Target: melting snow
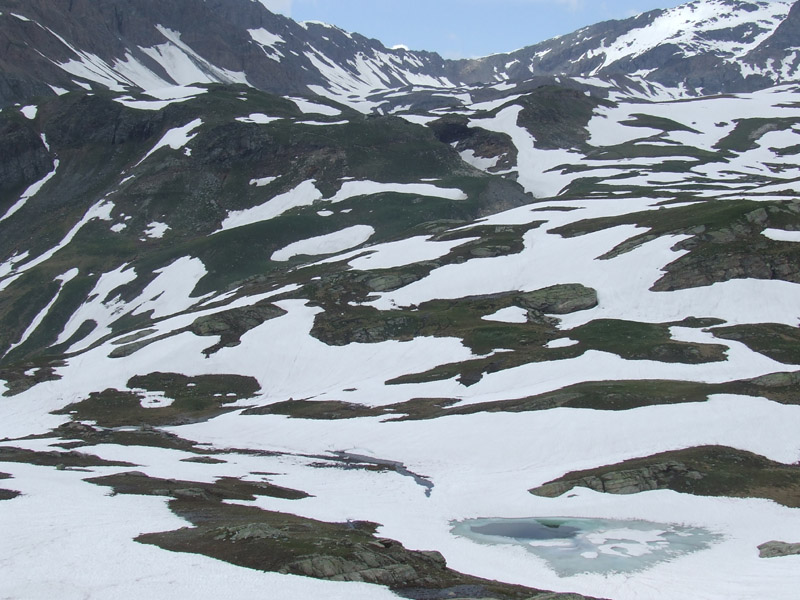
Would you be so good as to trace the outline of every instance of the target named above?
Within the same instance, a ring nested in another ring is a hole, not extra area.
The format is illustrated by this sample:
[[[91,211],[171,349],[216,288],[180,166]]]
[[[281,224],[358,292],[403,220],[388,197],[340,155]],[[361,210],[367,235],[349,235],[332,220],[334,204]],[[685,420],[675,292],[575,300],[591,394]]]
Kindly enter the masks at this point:
[[[320,191],[316,188],[314,180],[307,180],[287,192],[274,197],[262,205],[239,211],[231,211],[223,221],[221,227],[215,233],[274,218],[296,207],[309,206],[323,197]]]
[[[382,183],[365,180],[347,181],[343,183],[339,191],[332,197],[327,200],[333,203],[338,203],[354,197],[392,192],[458,200],[464,200],[468,197],[462,190],[455,188],[443,188],[427,183],[412,183],[408,184],[392,183]]]
[[[47,182],[56,174],[59,164],[59,160],[55,158],[53,165],[53,170],[42,178],[42,179],[30,185],[23,193],[18,201],[9,208],[7,212],[0,217],[0,222],[4,221],[12,216],[26,204],[28,200],[38,193]]]
[[[174,150],[182,148],[198,134],[196,133],[192,134],[190,133],[202,125],[203,121],[198,118],[181,127],[171,129],[167,131],[157,144],[137,163],[137,166],[143,162],[154,153],[158,150],[167,146]]]
[[[520,307],[512,306],[499,310],[492,314],[481,317],[484,320],[511,323],[527,323],[527,310]]]
[[[772,240],[790,242],[800,242],[800,231],[794,231],[775,229],[764,229],[762,234]]]
[[[73,268],[53,279],[59,282],[59,287],[56,293],[47,305],[36,315],[18,341],[11,345],[8,349],[5,354],[7,354],[23,344],[40,325],[58,299],[63,289],[64,285],[76,277],[79,273],[78,268]]]
[[[256,124],[267,124],[276,121],[281,120],[281,117],[273,117],[266,115],[262,113],[253,113],[246,117],[237,117],[236,120],[240,122]]]
[[[146,237],[153,239],[158,239],[163,238],[164,234],[171,228],[166,223],[156,222],[151,222],[148,226],[145,232]]]
[[[286,261],[296,256],[303,255],[316,255],[331,254],[360,245],[367,241],[376,231],[369,225],[356,225],[336,232],[295,242],[273,253],[271,257],[272,261]]]
[[[292,100],[303,113],[308,114],[320,114],[330,116],[337,116],[341,114],[341,110],[337,109],[337,108],[311,101],[303,98],[295,97],[288,97],[288,99]]]
[[[271,176],[261,178],[255,178],[250,180],[249,184],[258,187],[263,187],[271,183],[277,179],[277,177]]]

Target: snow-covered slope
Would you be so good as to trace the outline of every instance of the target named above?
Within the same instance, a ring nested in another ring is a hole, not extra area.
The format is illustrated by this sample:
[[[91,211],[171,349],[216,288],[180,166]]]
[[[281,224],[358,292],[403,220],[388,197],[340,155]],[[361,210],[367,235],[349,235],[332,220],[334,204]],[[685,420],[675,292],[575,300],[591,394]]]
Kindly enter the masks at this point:
[[[2,595],[11,598],[197,597],[202,598],[436,598],[674,600],[794,600],[799,586],[800,428],[800,85],[790,82],[735,94],[700,96],[643,77],[606,75],[615,64],[654,55],[670,35],[640,39],[598,72],[470,83],[432,72],[422,58],[385,51],[365,39],[317,24],[297,25],[263,11],[259,3],[206,2],[227,18],[220,31],[248,31],[238,42],[288,75],[285,94],[258,90],[257,69],[236,60],[223,39],[203,39],[166,2],[110,16],[121,46],[103,46],[98,22],[67,41],[37,3],[3,3],[0,25],[14,21],[44,55],[26,79],[4,62],[3,79],[31,92],[59,82],[76,90],[0,109],[0,529],[3,533]],[[770,57],[794,38],[774,6],[749,5],[775,34],[754,34],[746,56]],[[691,16],[708,31],[707,2],[638,18],[647,31]],[[85,14],[115,5],[74,0],[72,8]],[[134,40],[124,75],[114,57]]]
[[[790,0],[696,0],[671,9],[651,11],[626,20],[605,22],[515,52],[480,59],[473,65],[463,65],[478,81],[493,77],[498,81],[516,81],[529,75],[614,76],[624,75],[641,77],[649,81],[686,90],[691,93],[712,93],[755,90],[765,86],[799,79],[796,34],[789,36],[787,32],[795,32],[800,7]]]

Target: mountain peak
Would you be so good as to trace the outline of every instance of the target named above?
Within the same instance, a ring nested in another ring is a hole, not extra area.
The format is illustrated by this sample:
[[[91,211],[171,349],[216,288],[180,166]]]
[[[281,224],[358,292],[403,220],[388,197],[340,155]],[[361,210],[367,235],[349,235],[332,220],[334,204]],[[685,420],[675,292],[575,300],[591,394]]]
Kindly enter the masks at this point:
[[[446,61],[435,53],[386,48],[382,43],[328,24],[311,21],[300,24],[266,9],[260,0],[176,0],[167,4],[153,0],[110,0],[102,3],[78,0],[53,6],[43,0],[3,0],[0,31],[9,42],[9,51],[1,59],[0,103],[10,104],[59,91],[99,86],[115,90],[148,89],[193,83],[240,83],[276,93],[321,93],[342,99],[366,99],[371,93],[409,86],[446,87],[525,81],[535,76],[633,76],[692,93],[748,90],[798,76],[794,54],[796,12],[789,1],[697,0],[671,9],[651,11],[626,20],[605,22],[514,52],[472,60]]]

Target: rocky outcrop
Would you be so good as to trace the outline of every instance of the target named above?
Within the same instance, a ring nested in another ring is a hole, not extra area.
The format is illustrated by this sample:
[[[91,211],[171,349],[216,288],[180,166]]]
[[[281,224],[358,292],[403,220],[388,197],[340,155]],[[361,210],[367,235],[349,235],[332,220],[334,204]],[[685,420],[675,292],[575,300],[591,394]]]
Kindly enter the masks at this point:
[[[513,300],[514,304],[526,309],[531,313],[558,314],[565,314],[593,308],[598,304],[597,292],[593,289],[579,284],[561,284],[530,292],[518,294]]]
[[[376,550],[390,547],[394,543],[390,540],[378,540],[368,544],[360,544],[354,547],[351,557],[347,558],[325,555],[317,555],[302,558],[283,567],[279,572],[290,573],[335,581],[348,581],[374,583],[394,587],[403,587],[418,581],[422,570],[426,569],[442,570],[446,568],[446,561],[440,553],[433,551],[418,553],[416,558],[426,564],[416,568],[398,557]]]
[[[268,320],[284,315],[286,311],[272,304],[263,303],[250,306],[228,310],[197,318],[190,327],[191,332],[200,336],[220,336],[219,342],[203,351],[208,356],[225,347],[230,347],[238,345],[243,334]]]
[[[800,543],[788,543],[780,541],[770,541],[758,546],[759,552],[759,556],[762,558],[769,558],[782,557],[796,555],[800,555]]]
[[[659,489],[670,489],[678,492],[711,496],[750,497],[767,498],[789,507],[800,507],[800,465],[787,465],[771,461],[759,455],[722,446],[704,446],[684,450],[667,452],[590,470],[571,473],[531,490],[532,494],[548,497],[558,496],[576,487],[587,487],[599,492],[619,494],[630,494]]]
[[[451,145],[459,152],[472,152],[474,156],[487,159],[496,159],[495,164],[487,169],[488,172],[506,171],[517,166],[518,151],[511,139],[507,134],[489,131],[475,126],[471,126],[469,119],[462,115],[449,115],[429,124],[434,133],[439,141]]]
[[[691,469],[681,462],[669,461],[634,469],[613,471],[599,475],[591,475],[569,480],[549,483],[539,487],[531,491],[536,495],[547,497],[556,497],[561,495],[575,487],[585,487],[600,492],[616,494],[632,494],[646,491],[666,488],[677,477],[684,477],[694,479],[701,479],[704,474]]]
[[[138,537],[137,541],[173,551],[203,554],[238,565],[259,570],[304,576],[333,581],[367,582],[387,586],[403,597],[415,600],[475,599],[490,600],[586,600],[582,595],[558,594],[479,578],[451,570],[440,552],[407,549],[401,543],[375,535],[377,524],[360,521],[334,523],[319,521],[287,513],[272,512],[254,507],[222,502],[217,499],[180,497],[171,501],[169,507],[178,515],[191,522],[193,526],[165,532],[145,534]],[[113,476],[91,480],[104,485],[113,484],[117,493],[138,493],[135,488],[120,487]],[[164,485],[156,480],[153,485]]]

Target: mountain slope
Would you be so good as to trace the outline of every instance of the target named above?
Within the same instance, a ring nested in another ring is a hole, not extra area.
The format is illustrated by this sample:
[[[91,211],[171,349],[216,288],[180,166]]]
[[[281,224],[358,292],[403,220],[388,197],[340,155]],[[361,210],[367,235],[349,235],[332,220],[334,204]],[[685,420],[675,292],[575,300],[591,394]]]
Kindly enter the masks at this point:
[[[626,20],[605,22],[514,52],[461,63],[460,68],[476,81],[491,79],[515,81],[531,75],[606,76],[634,75],[670,87],[682,87],[689,92],[710,94],[722,92],[750,91],[774,84],[797,79],[796,42],[790,33],[797,9],[792,1],[698,0],[671,9],[651,11]]]
[[[14,12],[37,9],[36,23],[18,18],[3,4],[0,27],[42,47],[34,69],[7,64],[3,77],[35,91],[59,83],[75,89],[0,110],[0,528],[4,533],[3,592],[11,597],[190,597],[359,598],[642,599],[793,599],[800,584],[792,543],[799,541],[800,315],[800,85],[789,82],[746,93],[700,96],[635,76],[541,76],[513,82],[408,85],[415,73],[431,78],[430,64],[389,68],[376,83],[365,74],[384,67],[384,58],[359,70],[354,54],[381,45],[319,25],[301,26],[266,12],[256,3],[189,2],[161,5],[144,0],[114,19],[73,30],[76,55],[42,27],[63,31],[41,3],[14,3]],[[317,36],[353,76],[345,81],[302,69],[304,36]],[[279,94],[257,89],[251,67],[235,58],[251,54],[276,64],[297,87]],[[117,70],[71,75],[53,63],[111,65],[127,51],[151,73],[131,87]],[[211,9],[225,16],[225,39],[195,40],[206,24],[187,22]],[[281,36],[302,55],[279,63],[266,57],[268,33]],[[793,32],[780,25],[773,36],[740,34],[768,55]],[[86,18],[125,3],[81,3],[59,4],[68,23],[70,6]],[[760,559],[757,547],[781,539],[786,556]],[[103,26],[123,36],[106,44]],[[178,81],[179,61],[193,76]]]
[[[443,62],[437,55],[388,50],[378,42],[328,26],[313,24],[301,25],[266,10],[261,4],[245,0],[176,1],[167,4],[153,0],[105,2],[78,0],[53,7],[48,1],[8,1],[1,6],[0,33],[8,49],[0,64],[3,74],[0,101],[3,105],[37,95],[52,95],[52,88],[71,90],[95,84],[117,91],[130,87],[150,89],[193,83],[244,83],[276,93],[299,93],[321,86],[343,95],[418,83],[438,86],[447,82],[433,73],[441,72]]]
[[[363,101],[372,93],[408,86],[438,88],[494,82],[520,83],[534,76],[634,76],[692,94],[749,91],[797,79],[796,11],[790,1],[700,0],[672,9],[652,11],[623,21],[609,21],[511,53],[471,60],[447,61],[433,53],[386,49],[380,42],[318,23],[299,24],[268,11],[259,3],[248,0],[175,1],[167,5],[149,0],[99,3],[79,0],[54,6],[42,0],[5,0],[0,17],[0,35],[7,50],[1,58],[0,105],[27,101],[33,97],[95,85],[118,91],[129,88],[151,89],[194,83],[244,83],[273,93],[320,93],[350,100],[368,111],[377,105]]]

